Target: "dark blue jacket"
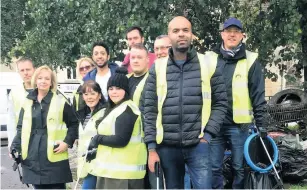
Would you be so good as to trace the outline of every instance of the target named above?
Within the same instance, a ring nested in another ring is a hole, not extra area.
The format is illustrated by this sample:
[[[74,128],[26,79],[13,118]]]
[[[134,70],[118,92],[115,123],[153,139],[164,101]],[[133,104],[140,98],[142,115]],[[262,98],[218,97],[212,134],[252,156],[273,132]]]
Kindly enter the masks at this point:
[[[97,72],[97,68],[94,69],[87,74],[83,79],[83,81],[91,80],[96,81],[95,79],[96,77]],[[108,65],[109,69],[110,67],[111,73],[111,77],[115,72],[116,68],[120,67],[115,63],[111,62],[109,62]]]
[[[266,104],[265,97],[265,82],[264,78],[263,69],[257,58],[250,68],[248,74],[248,83],[249,95],[252,104],[256,126],[261,127],[266,127],[263,124],[264,108]],[[237,125],[233,120],[233,108],[232,87],[232,81],[234,72],[238,61],[242,59],[246,59],[246,51],[245,44],[243,44],[240,50],[236,53],[234,57],[230,57],[226,55],[223,55],[221,48],[221,44],[219,44],[213,51],[218,54],[218,68],[222,69],[222,74],[223,74],[227,90],[228,102],[227,110],[227,114],[224,122],[224,126],[230,126]]]

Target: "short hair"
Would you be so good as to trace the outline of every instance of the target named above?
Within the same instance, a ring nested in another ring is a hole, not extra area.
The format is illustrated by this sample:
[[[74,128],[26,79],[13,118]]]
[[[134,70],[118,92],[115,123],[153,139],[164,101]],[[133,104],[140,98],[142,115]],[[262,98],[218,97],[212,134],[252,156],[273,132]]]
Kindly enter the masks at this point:
[[[93,50],[96,46],[100,46],[104,47],[107,53],[108,56],[109,54],[109,48],[106,43],[105,43],[102,41],[97,41],[99,42],[94,42],[92,46],[92,52],[93,54]]]
[[[31,59],[27,57],[23,57],[19,58],[16,62],[16,65],[18,69],[18,64],[24,62],[28,61],[31,62],[31,63],[34,69],[35,67],[33,63],[32,59]]]
[[[169,38],[168,35],[162,34],[164,35],[161,35],[157,36],[155,40],[157,40],[165,38]]]
[[[148,52],[147,48],[143,45],[145,44],[139,43],[135,43],[137,44],[133,44],[130,48],[131,49],[137,49],[146,51],[146,54]]]
[[[46,70],[50,72],[51,76],[51,90],[54,92],[58,91],[57,90],[57,84],[56,77],[55,73],[51,70],[51,68],[46,65],[44,65],[36,69],[32,77],[31,81],[31,85],[34,90],[37,86],[36,81],[38,77],[38,76],[41,72],[42,70]]]
[[[126,37],[127,39],[127,34],[132,31],[135,30],[137,30],[139,33],[141,37],[145,37],[144,36],[143,30],[139,27],[137,26],[133,26],[129,28],[126,30]]]
[[[101,89],[100,85],[96,82],[92,80],[87,80],[89,81],[85,81],[81,88],[82,95],[83,94],[84,94],[91,91],[94,91],[101,95],[101,99],[98,101],[102,104],[104,104],[106,102]]]

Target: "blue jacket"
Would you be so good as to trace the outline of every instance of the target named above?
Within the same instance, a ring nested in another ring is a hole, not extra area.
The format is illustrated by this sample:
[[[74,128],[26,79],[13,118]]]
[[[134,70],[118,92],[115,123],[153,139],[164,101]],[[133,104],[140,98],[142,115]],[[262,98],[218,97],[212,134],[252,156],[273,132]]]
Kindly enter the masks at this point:
[[[94,69],[88,73],[87,74],[83,79],[83,81],[91,80],[96,81],[95,79],[96,77],[97,72],[97,68]],[[108,68],[109,66],[111,73],[111,77],[115,72],[115,70],[119,67],[116,63],[110,62],[108,64]]]

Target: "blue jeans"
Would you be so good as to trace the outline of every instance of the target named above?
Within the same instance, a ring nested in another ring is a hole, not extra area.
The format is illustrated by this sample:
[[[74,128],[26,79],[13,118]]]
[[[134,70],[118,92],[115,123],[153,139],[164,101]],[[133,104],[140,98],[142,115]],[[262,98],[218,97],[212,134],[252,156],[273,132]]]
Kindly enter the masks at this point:
[[[211,139],[210,146],[211,153],[212,171],[213,175],[212,186],[213,189],[224,189],[223,182],[223,173],[222,168],[226,142],[230,144],[232,160],[232,166],[234,170],[234,180],[232,184],[233,189],[244,189],[244,167],[243,163],[244,159],[244,144],[248,136],[248,129],[244,130],[240,129],[237,125],[235,126],[222,126],[220,133],[216,137]]]
[[[191,181],[189,171],[187,165],[185,165],[185,169],[184,184],[184,189],[187,190],[191,189]]]
[[[82,189],[96,189],[96,187],[97,177],[90,174],[88,174],[83,180]]]
[[[168,146],[161,146],[157,148],[165,178],[166,189],[184,189],[185,163],[188,167],[191,180],[194,189],[211,189],[211,185],[212,175],[210,159],[210,152],[209,143],[201,142],[196,145],[191,147],[183,148],[174,147]]]

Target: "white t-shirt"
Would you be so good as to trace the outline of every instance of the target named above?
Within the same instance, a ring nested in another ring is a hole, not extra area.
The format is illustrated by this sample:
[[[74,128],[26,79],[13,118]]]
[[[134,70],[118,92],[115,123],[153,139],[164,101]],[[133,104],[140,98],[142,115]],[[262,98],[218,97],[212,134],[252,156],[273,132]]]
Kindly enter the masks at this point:
[[[95,79],[98,84],[100,85],[102,91],[103,97],[104,95],[105,100],[109,100],[108,99],[107,84],[109,79],[111,76],[111,72],[109,69],[109,71],[106,75],[102,76],[98,76],[98,74],[97,74]]]

